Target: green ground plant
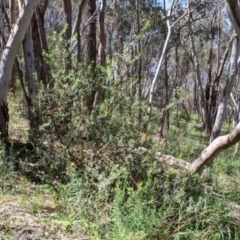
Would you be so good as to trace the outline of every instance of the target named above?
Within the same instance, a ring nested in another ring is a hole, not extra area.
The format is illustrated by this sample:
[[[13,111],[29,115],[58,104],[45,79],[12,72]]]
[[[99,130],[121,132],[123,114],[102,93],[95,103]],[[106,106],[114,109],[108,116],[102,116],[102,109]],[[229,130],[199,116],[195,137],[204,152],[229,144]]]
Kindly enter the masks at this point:
[[[38,137],[33,141],[34,151],[19,152],[2,150],[0,185],[1,196],[0,203],[0,239],[11,239],[24,233],[19,231],[23,225],[31,226],[36,239],[56,239],[56,237],[68,239],[114,239],[118,240],[193,239],[240,239],[239,219],[231,205],[240,202],[238,190],[239,163],[231,157],[231,149],[222,153],[214,163],[207,178],[202,178],[197,175],[183,176],[165,172],[163,166],[153,157],[157,151],[190,161],[194,160],[208,144],[208,136],[199,128],[196,116],[191,114],[189,121],[183,118],[184,114],[172,108],[171,123],[164,143],[143,132],[144,127],[149,120],[146,111],[146,105],[131,93],[131,88],[120,79],[115,79],[113,72],[115,62],[110,63],[104,68],[97,68],[93,72],[81,65],[75,64],[72,71],[66,74],[64,70],[64,61],[56,62],[56,59],[64,59],[64,42],[62,37],[53,34],[51,52],[46,56],[54,84],[54,89],[40,86],[37,107],[39,115]],[[89,113],[86,100],[100,81],[104,92],[104,99]],[[24,113],[20,111],[19,118],[11,123],[21,122],[25,126]],[[130,59],[119,56],[122,64],[133,64]],[[19,105],[12,102],[9,107],[12,112]],[[225,176],[232,181],[227,182],[218,180]],[[140,152],[139,147],[146,147],[149,152]],[[17,170],[14,159],[16,159],[19,165]],[[153,119],[152,124],[153,128],[157,125]],[[9,216],[14,217],[14,222]]]

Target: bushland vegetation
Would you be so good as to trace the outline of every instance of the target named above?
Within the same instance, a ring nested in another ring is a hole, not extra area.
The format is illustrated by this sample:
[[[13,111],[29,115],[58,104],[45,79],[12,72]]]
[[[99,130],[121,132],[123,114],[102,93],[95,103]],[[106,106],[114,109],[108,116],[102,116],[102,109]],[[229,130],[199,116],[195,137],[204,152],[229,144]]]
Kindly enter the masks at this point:
[[[237,67],[239,52],[237,2],[228,0],[215,2],[203,1],[120,1],[47,1],[28,1],[0,1],[1,35],[0,96],[1,100],[0,117],[0,132],[1,136],[0,151],[0,239],[156,239],[240,239],[239,156],[238,149],[233,146],[239,139],[239,85]]]

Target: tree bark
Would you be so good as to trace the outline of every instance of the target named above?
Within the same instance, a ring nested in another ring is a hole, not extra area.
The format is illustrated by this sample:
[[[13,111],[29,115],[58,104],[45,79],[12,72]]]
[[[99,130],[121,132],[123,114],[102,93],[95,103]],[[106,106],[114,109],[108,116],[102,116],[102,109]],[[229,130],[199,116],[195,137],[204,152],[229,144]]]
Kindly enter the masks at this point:
[[[10,33],[12,27],[16,22],[16,7],[15,0],[9,0],[10,16],[10,20],[11,21],[7,20],[7,16],[9,15],[5,14],[5,19],[6,19],[8,23],[10,23],[9,27],[8,28]],[[16,89],[15,84],[17,75],[17,71],[15,63],[13,66],[12,73],[12,78],[10,87],[10,91],[14,93],[15,94]]]
[[[7,95],[12,75],[12,70],[15,58],[24,38],[31,21],[32,16],[35,8],[40,1],[41,0],[27,0],[26,3],[25,8],[21,10],[18,18],[16,23],[13,28],[10,35],[5,48],[3,52],[0,64],[0,107],[1,105],[0,114],[0,130],[2,138],[7,138],[8,134],[7,125],[8,121],[7,120],[8,113],[6,113],[7,109],[6,110],[7,102]],[[3,109],[6,109],[5,114]]]
[[[97,57],[96,48],[96,21],[95,17],[96,11],[96,1],[94,0],[89,0],[88,3],[88,7],[87,16],[90,21],[88,24],[87,28],[87,32],[86,51],[86,55],[85,62],[87,66],[90,64],[96,65],[96,55]]]
[[[35,59],[33,45],[32,34],[32,30],[30,25],[26,33],[25,38],[23,42],[24,57],[25,61],[26,73],[26,77],[28,84],[28,89],[29,103],[30,107],[34,102],[37,94],[37,82],[35,78],[36,72],[35,63]]]
[[[82,0],[79,6],[78,14],[75,25],[74,26],[73,30],[73,34],[77,33],[77,62],[80,63],[81,61],[81,41],[80,26],[82,19],[82,17],[83,13],[87,6],[88,0]]]
[[[106,57],[105,52],[106,44],[105,25],[105,14],[106,0],[101,0],[101,4],[99,14],[99,46],[98,51],[99,63],[98,63],[100,67],[104,67],[106,62]],[[93,107],[95,107],[98,103],[100,99],[101,99],[103,94],[102,91],[102,86],[101,86],[103,79],[104,78],[100,77],[100,81],[98,86],[97,87],[94,98]]]

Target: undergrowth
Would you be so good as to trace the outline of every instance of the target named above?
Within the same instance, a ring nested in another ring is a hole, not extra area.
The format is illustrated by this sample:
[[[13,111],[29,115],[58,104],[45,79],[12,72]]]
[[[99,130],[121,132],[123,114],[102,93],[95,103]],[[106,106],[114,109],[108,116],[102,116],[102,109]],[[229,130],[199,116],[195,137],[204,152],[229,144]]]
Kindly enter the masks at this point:
[[[7,151],[1,148],[0,181],[1,198],[0,203],[0,239],[11,239],[25,232],[17,232],[26,225],[24,216],[31,220],[28,224],[37,239],[54,239],[58,236],[67,239],[115,239],[119,240],[160,239],[240,239],[239,219],[236,215],[236,211],[232,206],[240,201],[238,191],[239,163],[232,158],[231,149],[219,155],[206,178],[201,178],[197,175],[182,176],[164,172],[163,166],[153,157],[157,151],[190,161],[194,160],[208,144],[208,136],[202,131],[195,114],[187,118],[178,110],[176,115],[176,103],[171,109],[170,128],[163,139],[157,139],[144,130],[149,121],[155,129],[160,119],[149,119],[146,104],[135,95],[127,83],[122,83],[122,79],[115,79],[112,70],[118,62],[111,62],[104,68],[97,68],[93,71],[81,65],[76,64],[68,75],[64,72],[64,63],[57,63],[55,59],[63,59],[64,52],[59,51],[59,45],[63,44],[61,36],[53,36],[52,52],[45,56],[51,68],[51,75],[55,84],[53,89],[39,86],[39,101],[34,107],[39,120],[35,138],[32,143],[33,148],[16,151]],[[104,97],[94,109],[90,109],[87,101],[100,82]],[[16,124],[23,120],[25,109],[11,103],[10,110],[16,107],[19,113],[19,119],[11,122]],[[135,64],[124,55],[119,62],[123,65]],[[33,133],[26,129],[23,137],[16,136],[23,141]],[[26,122],[21,122],[24,127]],[[138,80],[129,79],[133,82]],[[11,221],[13,215],[15,220]]]

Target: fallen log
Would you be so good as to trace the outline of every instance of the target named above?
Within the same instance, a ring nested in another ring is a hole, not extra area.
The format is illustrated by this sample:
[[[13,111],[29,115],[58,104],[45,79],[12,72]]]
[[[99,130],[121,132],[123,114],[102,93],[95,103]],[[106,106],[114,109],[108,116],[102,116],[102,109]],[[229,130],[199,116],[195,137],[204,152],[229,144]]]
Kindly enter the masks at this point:
[[[190,170],[191,163],[188,162],[184,160],[176,158],[170,155],[164,155],[159,152],[157,152],[155,153],[155,157],[160,163],[161,161],[162,166],[166,168],[165,170],[172,171],[177,172],[175,171],[180,171],[182,173],[189,173],[189,168]]]
[[[195,160],[192,163],[189,169],[190,173],[202,173],[203,169],[207,166],[211,165],[216,156],[221,152],[226,149],[234,145],[238,142],[240,141],[240,121],[238,124],[232,132],[224,136],[221,136],[217,138],[205,149],[203,151],[199,157]]]
[[[226,135],[217,138],[207,147],[203,150],[200,156],[191,163],[188,162],[184,160],[173,157],[175,156],[168,155],[164,155],[159,152],[155,153],[155,156],[162,164],[164,166],[167,168],[178,170],[178,171],[193,174],[197,173],[201,174],[204,169],[208,166],[212,164],[213,160],[217,157],[219,153],[235,144],[240,141],[240,121],[238,124],[232,132]],[[140,151],[143,151],[143,147],[142,150]],[[147,149],[144,150],[147,151]]]

